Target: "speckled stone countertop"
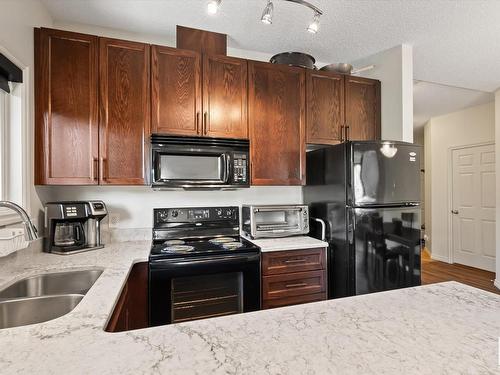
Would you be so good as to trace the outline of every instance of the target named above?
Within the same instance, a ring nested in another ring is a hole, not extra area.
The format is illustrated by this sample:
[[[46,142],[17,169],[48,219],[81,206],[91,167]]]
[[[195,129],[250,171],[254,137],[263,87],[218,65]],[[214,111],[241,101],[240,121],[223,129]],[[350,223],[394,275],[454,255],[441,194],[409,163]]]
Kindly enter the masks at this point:
[[[0,330],[0,374],[331,374],[413,374],[499,373],[497,349],[500,332],[500,296],[453,282],[295,306],[120,333],[105,333],[103,329],[132,264],[147,259],[150,244],[144,241],[115,244],[101,250],[69,256],[58,256],[28,250],[0,259],[0,288],[15,279],[45,271],[57,271],[72,268],[103,267],[105,271],[81,302],[72,312],[58,319],[35,325]]]
[[[308,236],[293,236],[291,237],[275,238],[253,239],[246,237],[245,238],[261,248],[261,252],[268,252],[288,250],[294,250],[316,248],[324,247],[328,247],[328,243]]]

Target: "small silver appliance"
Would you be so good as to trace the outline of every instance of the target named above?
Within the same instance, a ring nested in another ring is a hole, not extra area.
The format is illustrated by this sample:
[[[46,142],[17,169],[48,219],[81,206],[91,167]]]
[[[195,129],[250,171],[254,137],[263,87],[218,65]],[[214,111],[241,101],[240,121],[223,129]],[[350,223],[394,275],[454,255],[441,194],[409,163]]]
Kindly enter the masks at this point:
[[[306,235],[309,231],[309,211],[307,205],[242,205],[242,217],[243,223],[242,228],[245,234],[254,239],[260,238],[279,237],[284,237],[298,235]]]
[[[104,247],[101,241],[100,224],[101,220],[107,215],[107,209],[103,201],[70,201],[68,202],[50,202],[45,205],[45,238],[44,251],[57,254],[69,254],[102,248]]]

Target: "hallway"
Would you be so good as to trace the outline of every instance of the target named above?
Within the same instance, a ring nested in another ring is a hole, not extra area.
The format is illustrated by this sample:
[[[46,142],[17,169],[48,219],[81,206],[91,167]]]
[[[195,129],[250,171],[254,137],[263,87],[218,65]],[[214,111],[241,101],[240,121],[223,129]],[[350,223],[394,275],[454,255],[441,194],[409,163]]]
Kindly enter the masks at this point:
[[[457,264],[450,264],[443,262],[432,260],[426,251],[422,251],[422,284],[429,284],[447,281],[456,281],[491,292],[498,294],[500,294],[500,290],[494,286],[493,282],[495,277],[494,273],[475,268]]]

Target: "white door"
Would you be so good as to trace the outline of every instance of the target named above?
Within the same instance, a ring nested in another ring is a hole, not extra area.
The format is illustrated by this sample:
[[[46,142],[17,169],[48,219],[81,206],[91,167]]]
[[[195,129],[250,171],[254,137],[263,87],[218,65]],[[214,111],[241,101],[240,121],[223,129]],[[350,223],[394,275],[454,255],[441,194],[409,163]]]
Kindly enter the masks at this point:
[[[494,145],[485,145],[452,150],[452,168],[453,172],[452,199],[452,209],[450,214],[452,215],[453,255],[454,262],[494,272],[495,268],[495,158]]]

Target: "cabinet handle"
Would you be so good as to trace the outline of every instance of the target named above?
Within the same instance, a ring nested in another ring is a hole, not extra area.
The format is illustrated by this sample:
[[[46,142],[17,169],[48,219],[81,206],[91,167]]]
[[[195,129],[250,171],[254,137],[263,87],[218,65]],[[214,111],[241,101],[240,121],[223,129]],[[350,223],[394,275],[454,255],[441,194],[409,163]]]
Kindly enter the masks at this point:
[[[204,112],[203,127],[203,134],[206,135],[207,133],[207,123],[208,115],[207,111]]]
[[[107,159],[105,158],[101,158],[101,171],[102,179],[103,181],[107,180],[108,171],[107,170]],[[106,167],[105,169],[105,165],[106,163]]]
[[[348,126],[345,127],[346,131],[346,140],[349,140],[350,138],[350,127]]]
[[[98,158],[93,158],[91,174],[94,181],[98,180]]]
[[[304,263],[308,260],[304,258],[300,258],[302,259],[293,259],[285,260],[284,264],[285,263],[287,264],[292,263]]]
[[[288,288],[295,288],[304,287],[308,285],[307,283],[303,282],[302,283],[286,284],[285,287]]]
[[[199,134],[200,132],[199,122],[200,118],[200,113],[201,112],[197,111],[196,116],[196,133]]]
[[[342,139],[340,139],[342,143],[344,140],[344,127],[342,124],[341,129],[341,136],[340,138]]]

